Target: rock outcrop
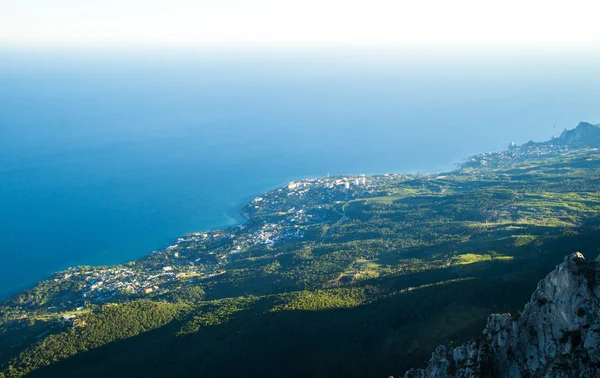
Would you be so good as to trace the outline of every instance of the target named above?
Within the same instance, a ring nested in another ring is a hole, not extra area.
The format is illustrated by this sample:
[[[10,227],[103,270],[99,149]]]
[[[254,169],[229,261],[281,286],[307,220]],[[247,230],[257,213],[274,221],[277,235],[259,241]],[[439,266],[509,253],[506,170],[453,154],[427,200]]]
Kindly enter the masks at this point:
[[[487,325],[481,337],[454,348],[443,346],[438,347],[425,367],[421,369],[412,369],[405,374],[405,378],[440,377],[600,377],[600,285],[599,262],[586,260],[580,252],[569,256],[540,282],[520,316],[516,319],[507,314],[493,315],[488,318]]]
[[[585,145],[600,146],[600,125],[595,125],[585,122],[580,122],[576,128],[572,130],[564,130],[558,139],[552,140],[554,141],[571,146]]]

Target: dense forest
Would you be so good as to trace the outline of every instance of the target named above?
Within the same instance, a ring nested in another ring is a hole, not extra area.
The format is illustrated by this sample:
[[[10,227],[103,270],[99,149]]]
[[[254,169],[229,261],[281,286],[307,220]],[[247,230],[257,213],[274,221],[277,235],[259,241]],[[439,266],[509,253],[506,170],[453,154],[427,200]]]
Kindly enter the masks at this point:
[[[69,310],[58,305],[80,300],[81,285],[62,273],[6,300],[0,308],[0,377],[80,377],[131,376],[148,377],[225,376],[352,377],[401,375],[409,368],[422,365],[436,345],[458,343],[478,335],[490,313],[518,313],[541,278],[566,255],[578,250],[591,259],[600,253],[598,214],[600,207],[600,157],[595,144],[556,139],[517,150],[473,157],[457,170],[441,175],[407,175],[380,179],[378,190],[356,194],[343,200],[335,196],[330,212],[323,211],[323,223],[309,229],[305,237],[252,248],[228,256],[223,271],[198,281],[186,275],[166,290],[119,297],[99,303],[90,301]],[[147,258],[146,264],[162,265],[167,254]],[[218,259],[211,252],[222,246],[202,246],[207,259]],[[256,213],[249,222],[271,215]]]

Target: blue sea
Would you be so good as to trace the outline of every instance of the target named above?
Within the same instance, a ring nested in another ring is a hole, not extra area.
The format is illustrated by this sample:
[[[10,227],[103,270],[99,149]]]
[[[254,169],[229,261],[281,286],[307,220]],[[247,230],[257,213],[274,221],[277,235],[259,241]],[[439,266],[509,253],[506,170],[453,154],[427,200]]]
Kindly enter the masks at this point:
[[[546,140],[581,121],[600,123],[600,58],[587,52],[549,53],[474,51],[455,52],[402,49],[324,50],[299,51],[29,51],[1,50],[0,60],[0,299],[61,269],[82,264],[106,265],[131,260],[168,245],[173,239],[188,232],[229,226],[241,221],[237,210],[246,200],[292,180],[325,175],[430,172],[449,170],[473,153],[505,149],[510,141]]]

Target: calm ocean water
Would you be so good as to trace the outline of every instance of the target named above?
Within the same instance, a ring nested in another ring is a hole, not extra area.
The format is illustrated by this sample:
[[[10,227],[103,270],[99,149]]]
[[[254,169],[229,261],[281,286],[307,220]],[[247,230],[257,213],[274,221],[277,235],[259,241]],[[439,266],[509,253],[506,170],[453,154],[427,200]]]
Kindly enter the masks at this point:
[[[457,56],[379,52],[319,52],[300,54],[205,54],[179,53],[169,58],[156,54],[14,52],[0,51],[0,297],[32,284],[55,271],[78,264],[111,264],[130,260],[159,248],[187,232],[230,225],[240,221],[235,212],[244,200],[296,178],[351,173],[428,172],[446,170],[470,154],[505,148],[510,141],[543,140],[583,120],[600,123],[600,59],[592,56],[479,55]]]

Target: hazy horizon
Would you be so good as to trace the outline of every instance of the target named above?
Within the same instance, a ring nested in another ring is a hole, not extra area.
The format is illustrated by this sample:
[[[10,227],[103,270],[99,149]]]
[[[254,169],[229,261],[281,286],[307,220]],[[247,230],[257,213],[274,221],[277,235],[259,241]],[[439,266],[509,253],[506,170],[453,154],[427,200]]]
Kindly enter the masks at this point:
[[[219,2],[182,0],[123,1],[107,0],[97,4],[70,0],[23,0],[0,4],[0,46],[204,46],[296,46],[404,44],[421,45],[510,45],[514,46],[557,45],[596,45],[600,40],[595,27],[600,5],[591,0],[576,0],[569,2],[531,0],[526,2],[514,0],[483,3],[475,0],[402,2],[387,0],[375,0],[367,3],[357,0],[309,0],[301,2],[291,1],[257,0],[253,1],[229,0]]]

